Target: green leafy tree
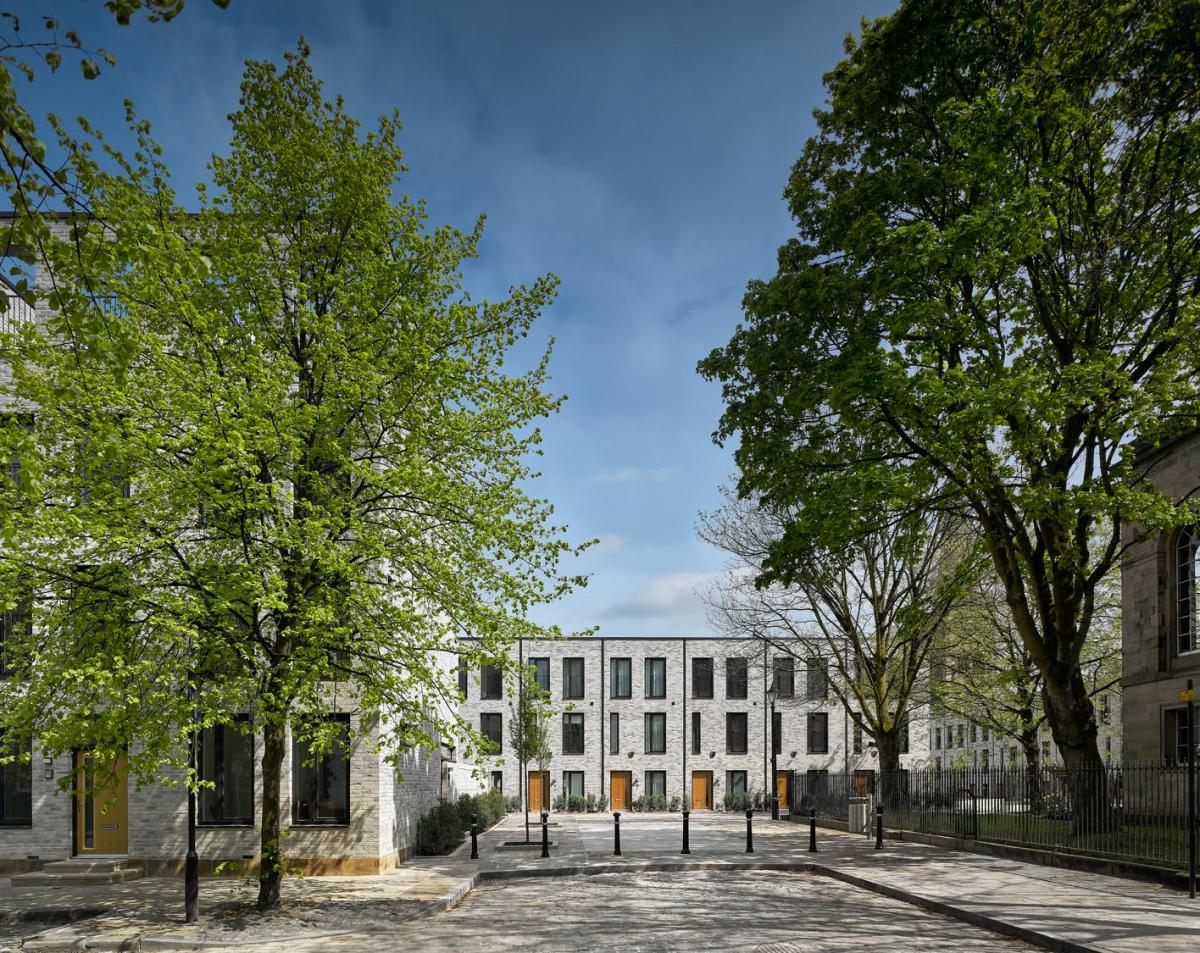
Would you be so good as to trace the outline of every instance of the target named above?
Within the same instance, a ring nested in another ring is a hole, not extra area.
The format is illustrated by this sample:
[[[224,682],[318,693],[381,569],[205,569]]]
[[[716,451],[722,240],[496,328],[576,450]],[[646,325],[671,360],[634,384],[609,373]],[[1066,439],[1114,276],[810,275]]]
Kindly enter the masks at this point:
[[[1101,764],[1094,713],[1080,662],[1096,612],[1096,587],[1120,558],[1122,524],[1150,530],[1194,520],[1193,504],[1165,498],[1133,466],[1133,445],[1158,445],[1195,425],[1198,413],[1200,228],[1199,7],[1189,0],[1097,4],[1073,0],[907,0],[894,15],[870,22],[826,79],[829,101],[792,172],[785,194],[800,234],[780,249],[778,275],[748,286],[745,325],[700,364],[703,375],[722,382],[726,407],[716,438],[739,437],[739,491],[800,512],[766,562],[765,579],[784,579],[813,539],[834,550],[885,500],[918,509],[953,499],[971,516],[1002,584],[1023,644],[1041,674],[1041,696],[1056,743],[1071,770]],[[1073,792],[1092,809],[1078,812],[1105,822],[1103,788],[1081,784]]]
[[[534,764],[541,775],[547,777],[552,758],[550,743],[550,725],[555,712],[549,692],[542,689],[537,681],[532,668],[527,667],[518,691],[515,705],[510,701],[509,735],[513,753],[518,761],[520,772],[520,784],[524,809],[526,843],[530,842],[527,765]]]
[[[526,614],[583,581],[558,572],[559,558],[570,550],[548,504],[526,494],[540,419],[555,412],[561,401],[544,390],[549,352],[523,373],[501,367],[555,293],[552,276],[511,290],[506,299],[474,303],[462,289],[461,264],[476,255],[483,220],[470,232],[426,227],[425,207],[394,192],[403,167],[394,114],[366,134],[338,101],[326,101],[302,46],[280,69],[265,61],[247,64],[229,152],[212,159],[212,186],[198,190],[199,212],[181,212],[145,124],[134,121],[141,147],[131,160],[112,152],[121,174],[104,174],[81,145],[70,144],[74,172],[98,217],[72,217],[59,224],[69,240],[47,247],[45,299],[54,315],[7,338],[8,404],[33,409],[33,428],[7,427],[5,449],[21,459],[21,480],[5,485],[0,590],[10,603],[33,594],[38,620],[2,692],[4,726],[35,735],[51,754],[93,745],[101,762],[128,745],[130,771],[151,782],[164,764],[182,764],[180,740],[196,706],[199,726],[231,722],[240,713],[263,739],[260,910],[278,906],[284,861],[279,790],[287,732],[320,752],[340,743],[331,710],[357,712],[355,743],[375,743],[388,759],[464,730],[450,660],[506,666],[516,638],[546,635]]]

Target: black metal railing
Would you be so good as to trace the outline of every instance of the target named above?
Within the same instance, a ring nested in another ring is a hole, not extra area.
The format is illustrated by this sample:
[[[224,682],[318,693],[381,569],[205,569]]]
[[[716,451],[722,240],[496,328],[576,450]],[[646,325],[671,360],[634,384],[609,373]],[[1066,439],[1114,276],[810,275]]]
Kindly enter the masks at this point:
[[[820,817],[846,821],[851,797],[867,797],[872,806],[883,803],[888,828],[1096,856],[1125,862],[1188,869],[1188,768],[1161,764],[1123,764],[1073,770],[1051,765],[1041,767],[928,769],[811,776],[799,771],[793,781],[801,814],[814,807]]]

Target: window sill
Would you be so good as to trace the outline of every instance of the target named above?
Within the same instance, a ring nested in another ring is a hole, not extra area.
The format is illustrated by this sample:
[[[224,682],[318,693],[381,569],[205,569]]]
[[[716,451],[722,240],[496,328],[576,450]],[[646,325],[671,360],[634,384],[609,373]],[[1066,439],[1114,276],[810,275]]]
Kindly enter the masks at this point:
[[[291,828],[323,829],[328,828],[350,828],[350,823],[348,820],[344,821],[339,820],[321,821],[297,821],[293,820],[291,824]]]
[[[235,820],[233,821],[197,821],[196,825],[197,829],[255,829],[255,823],[251,820]]]
[[[22,829],[20,828],[29,829],[33,827],[32,819],[28,821],[14,821],[0,820],[0,829]]]

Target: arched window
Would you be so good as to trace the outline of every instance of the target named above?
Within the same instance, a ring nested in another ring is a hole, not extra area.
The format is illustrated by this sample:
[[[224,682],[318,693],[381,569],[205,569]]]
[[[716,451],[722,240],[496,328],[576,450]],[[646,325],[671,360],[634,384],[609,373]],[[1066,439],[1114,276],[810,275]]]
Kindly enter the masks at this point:
[[[1193,651],[1197,648],[1197,584],[1200,580],[1197,563],[1197,527],[1184,527],[1178,534],[1175,551],[1176,566],[1176,651],[1180,654]]]

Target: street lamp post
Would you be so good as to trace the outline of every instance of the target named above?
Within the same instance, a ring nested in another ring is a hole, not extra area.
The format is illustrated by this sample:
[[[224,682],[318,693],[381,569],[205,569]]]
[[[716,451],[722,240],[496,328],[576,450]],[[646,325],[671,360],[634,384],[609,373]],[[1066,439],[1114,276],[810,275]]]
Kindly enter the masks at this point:
[[[189,674],[188,695],[191,705],[191,723],[188,738],[188,763],[189,767],[187,832],[188,848],[185,864],[185,921],[189,923],[197,922],[199,913],[198,892],[199,885],[198,870],[198,856],[196,846],[197,799],[195,786],[197,774],[196,727],[197,721],[195,683],[194,674]]]
[[[770,710],[771,774],[770,778],[771,804],[771,815],[773,820],[779,820],[779,808],[777,786],[777,740],[775,726],[775,705],[778,694],[777,688],[772,683],[772,687],[767,690],[766,695]]]

